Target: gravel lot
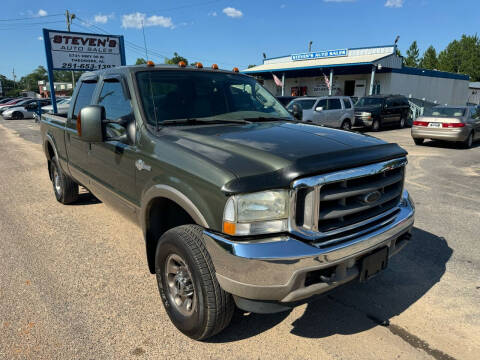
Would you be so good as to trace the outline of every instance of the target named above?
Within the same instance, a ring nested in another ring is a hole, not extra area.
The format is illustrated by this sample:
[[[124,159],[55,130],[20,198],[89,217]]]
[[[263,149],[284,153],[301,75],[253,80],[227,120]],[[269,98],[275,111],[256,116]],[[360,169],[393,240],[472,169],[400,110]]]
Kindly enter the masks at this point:
[[[272,315],[236,314],[230,328],[205,343],[194,342],[177,331],[168,319],[158,295],[155,277],[148,273],[141,230],[104,205],[85,193],[78,204],[67,206],[56,203],[48,177],[37,124],[30,120],[7,121],[0,118],[0,359],[228,359],[432,359],[478,359],[480,345],[480,143],[468,151],[432,141],[423,146],[414,146],[409,129],[384,131],[374,135],[400,145],[410,152],[406,184],[418,206],[414,237],[402,253],[393,258],[388,269],[366,284],[356,283],[340,289],[310,304],[301,306],[288,313]]]

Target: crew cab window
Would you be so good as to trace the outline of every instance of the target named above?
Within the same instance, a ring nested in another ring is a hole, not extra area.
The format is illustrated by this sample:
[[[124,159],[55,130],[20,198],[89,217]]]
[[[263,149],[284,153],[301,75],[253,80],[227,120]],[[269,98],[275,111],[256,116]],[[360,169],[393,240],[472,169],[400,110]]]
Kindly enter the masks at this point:
[[[91,104],[92,99],[94,91],[96,87],[97,82],[82,82],[76,99],[74,108],[73,113],[73,117],[77,117],[79,112],[82,108]]]
[[[325,111],[327,108],[327,99],[323,99],[319,100],[316,106],[317,107],[322,107]]]
[[[303,110],[309,110],[313,108],[315,101],[316,100],[294,100],[296,101],[292,101],[287,107],[288,110],[292,110],[294,104],[299,104],[301,105]]]
[[[342,109],[341,102],[340,104],[340,99],[336,98],[334,99],[328,99],[328,110],[337,110]]]
[[[343,99],[343,102],[346,109],[350,109],[352,107],[350,101],[347,99]]]
[[[107,120],[115,120],[128,115],[131,114],[132,110],[130,102],[125,96],[122,85],[119,81],[105,81],[103,84],[102,90],[97,104],[104,106]]]

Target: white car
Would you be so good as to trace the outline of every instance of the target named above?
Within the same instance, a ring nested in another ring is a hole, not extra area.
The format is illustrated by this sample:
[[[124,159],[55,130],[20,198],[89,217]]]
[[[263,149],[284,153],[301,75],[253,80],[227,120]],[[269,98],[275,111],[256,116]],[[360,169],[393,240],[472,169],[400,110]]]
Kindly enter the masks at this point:
[[[71,98],[64,98],[62,99],[57,101],[57,115],[67,115],[69,109]],[[53,105],[42,106],[42,113],[48,113],[53,114]],[[36,112],[34,115],[35,120],[38,121],[38,115]]]
[[[10,107],[2,111],[2,115],[4,119],[18,119],[16,120],[27,118],[33,118],[35,113],[38,108],[38,102],[40,102],[40,107],[50,103],[50,99],[38,99],[36,100],[29,100],[22,103],[17,106]]]

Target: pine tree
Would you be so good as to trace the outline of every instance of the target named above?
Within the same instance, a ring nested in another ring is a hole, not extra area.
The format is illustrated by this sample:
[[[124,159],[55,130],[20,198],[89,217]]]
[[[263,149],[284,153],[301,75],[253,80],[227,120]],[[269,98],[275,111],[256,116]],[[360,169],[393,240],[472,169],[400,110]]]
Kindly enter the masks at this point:
[[[405,64],[406,66],[413,67],[418,67],[419,61],[419,50],[416,41],[413,41],[406,53]]]
[[[421,68],[434,70],[432,69],[438,69],[438,60],[436,51],[434,47],[430,46],[424,53],[419,65]]]

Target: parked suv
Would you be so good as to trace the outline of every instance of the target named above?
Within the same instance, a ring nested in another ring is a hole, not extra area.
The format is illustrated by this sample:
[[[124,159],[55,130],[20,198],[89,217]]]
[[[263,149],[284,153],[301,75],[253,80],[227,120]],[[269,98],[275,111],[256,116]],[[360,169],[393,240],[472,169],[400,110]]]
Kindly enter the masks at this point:
[[[342,96],[332,96],[328,97],[304,97],[296,99],[290,102],[286,108],[291,112],[294,104],[301,104],[303,111],[303,121],[343,129],[350,130],[354,121],[354,108],[353,103],[350,97]]]
[[[360,98],[355,105],[355,126],[366,126],[370,127],[375,131],[379,131],[384,125],[395,125],[401,128],[404,128],[409,120],[410,106],[407,97],[400,95],[374,95]]]

